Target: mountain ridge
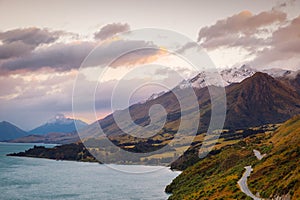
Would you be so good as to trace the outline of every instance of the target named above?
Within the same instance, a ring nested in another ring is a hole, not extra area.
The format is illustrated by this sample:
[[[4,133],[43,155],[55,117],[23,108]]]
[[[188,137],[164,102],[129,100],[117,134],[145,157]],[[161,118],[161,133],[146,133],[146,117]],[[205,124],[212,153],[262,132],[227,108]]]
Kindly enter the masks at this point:
[[[35,135],[42,135],[55,132],[58,133],[70,133],[76,131],[77,128],[81,129],[82,128],[88,125],[88,124],[82,121],[77,119],[73,119],[65,117],[63,114],[57,114],[57,115],[49,120],[44,124],[33,129],[29,131],[30,134]]]
[[[15,125],[11,123],[6,121],[2,121],[1,123],[0,121],[0,141],[5,141],[13,139],[20,137],[24,137],[25,136],[29,134],[25,131],[21,129]]]
[[[265,73],[257,72],[257,73],[241,82],[230,85],[225,88],[227,97],[227,114],[224,128],[243,128],[262,125],[268,123],[279,123],[284,121],[296,114],[300,114],[300,95],[295,92],[290,86],[284,84],[278,80]],[[148,114],[148,110],[153,104],[162,104],[168,112],[170,116],[171,121],[175,126],[168,126],[168,122],[166,125],[169,129],[176,130],[176,126],[178,119],[175,115],[180,109],[179,103],[172,91],[169,91],[155,99],[142,103],[131,105],[129,109],[132,117],[132,120],[140,123],[149,120]],[[200,131],[205,132],[205,128],[209,126],[211,106],[208,87],[203,88],[195,88],[195,92],[198,98],[201,113],[200,126],[202,127]],[[112,114],[94,123],[99,123],[105,132],[109,135],[123,134],[121,130],[117,127]],[[94,135],[91,133],[86,133],[86,135]],[[184,93],[184,88],[180,90]],[[171,117],[173,112],[175,117]],[[121,113],[124,111],[119,111],[117,112]],[[97,126],[94,124],[90,126]],[[91,128],[94,132],[96,130]]]
[[[293,116],[300,113],[300,96],[291,88],[265,73],[258,72],[254,75],[246,79],[239,84],[226,87],[227,96],[228,104],[227,120],[225,123],[229,127],[233,127],[237,125],[235,121],[249,121],[245,124],[249,126],[253,126],[262,124],[283,122]],[[238,127],[243,127],[239,125]]]

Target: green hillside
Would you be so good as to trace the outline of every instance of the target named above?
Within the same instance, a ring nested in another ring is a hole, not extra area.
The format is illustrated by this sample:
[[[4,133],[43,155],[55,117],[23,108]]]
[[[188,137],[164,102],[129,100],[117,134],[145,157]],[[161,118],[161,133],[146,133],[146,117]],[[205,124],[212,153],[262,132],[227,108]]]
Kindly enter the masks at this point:
[[[251,199],[241,192],[237,183],[245,171],[244,167],[250,165],[254,167],[254,171],[251,174],[248,183],[250,189],[254,194],[259,193],[262,198],[268,198],[290,194],[292,200],[300,199],[300,187],[299,183],[300,177],[300,169],[299,165],[300,161],[300,148],[299,144],[300,134],[300,116],[291,119],[279,127],[276,131],[263,133],[251,136],[235,144],[226,146],[222,148],[220,153],[206,157],[184,171],[166,188],[166,192],[171,193],[170,200],[189,199],[193,200],[198,199]],[[264,153],[268,155],[259,162],[253,154],[253,149],[257,149]]]
[[[290,193],[293,197],[293,199],[300,199],[300,128],[300,115],[289,120],[284,124],[275,132],[273,137],[270,138],[265,146],[261,146],[261,150],[266,152],[268,156],[260,162],[254,166],[254,170],[250,177],[249,186],[254,193],[259,192],[261,197],[265,198],[270,197],[274,197],[278,195],[282,195]]]

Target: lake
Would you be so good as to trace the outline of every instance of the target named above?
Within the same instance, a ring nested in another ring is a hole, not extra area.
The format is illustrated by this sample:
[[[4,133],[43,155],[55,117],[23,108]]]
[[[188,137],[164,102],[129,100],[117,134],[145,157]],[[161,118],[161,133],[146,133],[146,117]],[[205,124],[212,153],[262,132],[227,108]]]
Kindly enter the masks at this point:
[[[68,199],[85,199],[116,200],[120,199],[129,200],[163,200],[169,197],[164,191],[165,188],[180,172],[173,172],[166,167],[146,166],[127,166],[101,165],[97,163],[89,163],[70,161],[59,161],[35,158],[15,157],[9,157],[5,154],[23,151],[38,144],[22,144],[0,143],[0,200],[26,199],[30,200],[49,199],[57,199],[61,200]],[[127,173],[116,169],[121,169],[123,168],[127,171],[135,171],[140,173],[135,174],[131,173]],[[54,145],[44,144],[42,146],[51,147]]]

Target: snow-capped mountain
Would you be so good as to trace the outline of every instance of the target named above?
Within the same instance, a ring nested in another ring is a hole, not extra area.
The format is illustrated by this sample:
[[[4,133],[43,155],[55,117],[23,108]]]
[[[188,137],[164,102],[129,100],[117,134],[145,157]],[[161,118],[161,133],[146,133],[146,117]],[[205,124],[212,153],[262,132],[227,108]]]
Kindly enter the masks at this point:
[[[291,77],[292,78],[296,76],[300,71],[295,71],[287,70],[276,68],[266,69],[260,70],[254,69],[246,65],[242,65],[244,66],[225,69],[224,69],[218,72],[221,78],[216,78],[216,76],[215,72],[208,72],[210,71],[205,72],[201,72],[194,77],[190,79],[183,80],[175,87],[182,89],[190,87],[197,88],[201,88],[212,85],[218,86],[222,86],[224,87],[234,83],[239,83],[243,81],[245,79],[252,76],[257,72],[261,72],[266,73],[275,78],[279,78],[282,77],[287,78]],[[154,99],[164,94],[164,92],[162,93],[155,93],[150,96],[147,101]]]
[[[45,134],[54,132],[63,133],[68,133],[73,132],[76,130],[76,126],[78,127],[79,129],[84,127],[88,125],[88,124],[80,120],[68,118],[66,117],[62,114],[58,114],[49,120],[44,124],[34,129],[29,132],[31,134]],[[76,122],[76,125],[75,127],[75,124]]]
[[[239,68],[233,68],[222,70],[220,74],[224,81],[229,85],[233,83],[238,83],[249,77],[250,77],[256,73],[257,71],[254,69],[245,65],[244,65]]]
[[[222,79],[217,79],[213,72],[202,72],[193,78],[192,79],[184,80],[177,86],[182,89],[185,88],[189,87],[200,88],[211,85],[221,86],[225,86],[229,85],[233,83],[238,83],[249,77],[250,77],[256,73],[256,70],[253,69],[245,65],[243,65],[243,66],[239,68],[235,68],[225,69],[219,72],[219,76],[220,75]]]
[[[243,66],[226,69],[220,71],[219,74],[222,78],[222,80],[215,78],[214,74],[209,74],[212,72],[202,72],[198,74],[198,75],[191,79],[184,80],[177,86],[182,89],[187,87],[202,88],[210,85],[221,86],[227,86],[233,83],[239,83],[243,81],[245,79],[252,76],[257,72],[261,72],[266,73],[275,78],[284,77],[290,77],[292,78],[296,76],[299,72],[288,70],[276,68],[265,69],[261,70],[254,69],[248,66],[244,65]]]

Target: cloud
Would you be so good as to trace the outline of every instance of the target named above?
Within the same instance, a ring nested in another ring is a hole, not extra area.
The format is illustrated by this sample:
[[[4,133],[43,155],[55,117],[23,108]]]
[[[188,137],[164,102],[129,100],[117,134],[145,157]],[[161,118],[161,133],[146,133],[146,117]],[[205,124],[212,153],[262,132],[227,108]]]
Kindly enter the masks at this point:
[[[247,63],[254,67],[283,67],[291,69],[297,69],[300,65],[300,60],[299,56],[300,50],[300,16],[293,19],[287,18],[287,14],[274,7],[272,10],[254,14],[248,11],[244,11],[227,18],[218,21],[214,24],[200,29],[198,36],[198,41],[200,45],[209,51],[213,51],[222,49],[225,51],[235,49],[238,55],[242,50],[246,52],[245,58],[237,63],[232,63],[235,65],[239,65]],[[276,7],[283,7],[288,5],[283,4]]]
[[[30,73],[19,75],[0,76],[0,87],[1,91],[0,100],[1,107],[0,118],[13,122],[24,128],[29,129],[33,128],[40,124],[45,122],[49,117],[59,112],[69,112],[72,108],[72,89],[74,80],[74,76],[73,72],[52,74],[40,72],[38,73]],[[16,117],[16,113],[18,113],[18,117]]]
[[[155,61],[160,58],[160,57],[168,54],[166,51],[150,43],[146,43],[142,42],[143,41],[137,41],[143,43],[138,43],[134,44],[137,46],[132,46],[133,48],[128,50],[127,53],[124,54],[120,57],[114,60],[115,61],[110,64],[111,67],[125,66],[123,65],[130,67],[130,66],[146,64]],[[146,45],[146,47],[145,48],[145,43]],[[127,50],[123,51],[126,52],[126,51]]]
[[[45,69],[56,71],[68,71],[74,69],[78,69],[87,56],[93,51],[96,56],[90,56],[87,62],[87,66],[104,66],[113,61],[110,67],[127,66],[132,66],[136,64],[143,64],[154,61],[164,54],[162,50],[150,41],[118,38],[114,40],[106,40],[100,42],[96,40],[87,41],[73,40],[65,42],[58,40],[62,35],[71,34],[61,31],[49,31],[48,29],[30,28],[24,29],[16,29],[3,32],[0,32],[0,75],[2,76],[13,73],[14,74]],[[103,40],[119,32],[130,30],[129,24],[113,23],[102,27],[100,31],[95,34],[95,38]],[[116,58],[122,54],[125,54],[118,58]]]
[[[200,29],[198,36],[198,40],[204,48],[209,49],[214,49],[218,48],[222,46],[229,47],[237,47],[241,46],[243,47],[247,46],[248,47],[260,45],[264,45],[265,41],[254,34],[264,34],[268,31],[266,27],[275,24],[273,23],[284,22],[286,19],[287,15],[280,11],[274,10],[270,10],[272,11],[267,11],[254,15],[249,11],[243,11],[237,14],[222,20],[217,21],[214,25],[205,27]]]
[[[16,41],[9,43],[5,43],[1,45],[0,46],[0,60],[2,59],[6,59],[16,57],[30,53],[33,49],[34,51],[35,46],[26,44],[20,41]]]
[[[54,42],[64,33],[61,31],[56,31],[52,32],[46,29],[41,29],[33,27],[30,28],[10,30],[5,32],[0,32],[0,40],[2,44],[0,46],[0,60],[3,59],[7,59],[17,57],[28,54],[41,44],[49,44]]]
[[[29,72],[24,74],[3,76],[0,77],[0,88],[1,92],[0,97],[1,110],[0,114],[0,118],[13,122],[27,129],[31,129],[40,124],[44,123],[49,117],[58,113],[72,113],[72,95],[75,78],[77,74],[75,69],[69,72]],[[118,99],[123,100],[129,94],[133,92],[132,88],[143,85],[149,81],[142,76],[129,79],[119,80],[111,80],[99,83],[95,80],[89,80],[84,74],[78,74],[78,80],[80,83],[80,90],[77,90],[76,95],[79,99],[80,107],[83,110],[76,110],[76,114],[80,115],[81,113],[89,112],[88,116],[90,120],[94,121],[94,113],[89,110],[89,106],[90,99],[94,100],[97,113],[100,114],[105,111],[106,113],[111,111],[111,102],[112,92],[117,84],[122,89],[116,94]],[[130,99],[130,103],[137,102],[147,99],[151,94],[157,91],[157,87],[145,87],[147,88],[142,88],[133,94]],[[174,80],[174,76],[165,77],[171,82],[178,82],[178,80]],[[94,89],[98,83],[96,94]],[[155,80],[156,76],[150,76]],[[18,117],[16,119],[16,113],[18,113]]]
[[[121,32],[125,32],[130,30],[130,26],[126,23],[125,24],[119,23],[111,23],[113,24],[108,24],[102,27],[99,31],[94,34],[95,39],[105,40],[106,39],[113,36],[114,35]]]
[[[193,48],[199,49],[198,48],[200,47],[194,42],[189,42],[187,43],[178,49],[177,48],[176,53],[182,54],[187,50]]]
[[[276,10],[281,9],[288,7],[293,6],[294,6],[296,1],[297,0],[287,0],[283,2],[277,2],[277,5],[274,6],[273,9],[278,9]]]
[[[11,59],[1,64],[0,69],[2,73],[6,73],[16,71],[34,71],[43,68],[50,68],[54,70],[61,71],[65,71],[73,69],[78,68],[83,60],[93,48],[94,48],[95,44],[90,42],[78,42],[66,44],[62,43],[58,43],[46,48],[41,49],[34,51],[29,54],[25,56],[14,59]]]
[[[105,66],[114,61],[109,67],[115,67],[127,65],[130,66],[136,64],[140,64],[152,61],[162,54],[158,47],[150,42],[139,40],[115,40],[105,43],[103,43],[98,46],[96,41],[87,42],[57,43],[45,48],[36,50],[25,56],[3,62],[0,66],[0,71],[2,75],[9,73],[23,71],[35,71],[40,69],[47,68],[56,71],[68,71],[72,69],[78,69],[83,61],[93,49],[93,56],[90,56],[86,62],[84,67],[95,66]],[[122,55],[126,52],[128,54]],[[123,55],[119,58],[116,57]]]
[[[292,20],[289,24],[274,31],[272,35],[271,40],[269,44],[270,48],[265,48],[261,51],[257,53],[257,57],[249,64],[262,66],[265,65],[277,65],[278,67],[285,66],[289,64],[296,69],[300,67],[300,60],[299,56],[300,50],[300,15],[298,17]],[[288,60],[293,60],[293,62],[288,62]]]
[[[32,28],[18,29],[16,29],[4,32],[0,32],[0,41],[1,39],[3,43],[10,43],[18,41],[22,41],[23,43],[36,46],[40,44],[47,43],[51,43],[58,39],[60,35],[62,32],[61,31],[51,32],[49,30],[45,29],[41,29],[33,27]]]

